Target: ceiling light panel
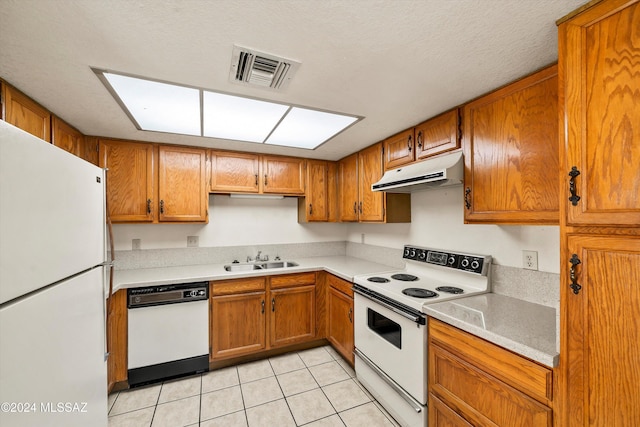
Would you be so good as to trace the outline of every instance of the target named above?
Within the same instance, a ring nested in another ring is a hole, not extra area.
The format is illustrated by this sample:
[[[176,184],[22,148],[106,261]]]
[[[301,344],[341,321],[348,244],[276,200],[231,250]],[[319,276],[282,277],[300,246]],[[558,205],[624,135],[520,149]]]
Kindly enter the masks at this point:
[[[320,145],[358,120],[357,117],[343,115],[296,107],[293,107],[279,125],[269,137],[265,143],[269,144],[287,146],[300,148],[313,149]]]
[[[196,89],[104,72],[103,75],[130,115],[142,130],[192,135],[201,135],[200,116],[200,91]]]
[[[207,91],[204,91],[203,104],[203,136],[259,143],[263,142],[282,118],[290,106]]]

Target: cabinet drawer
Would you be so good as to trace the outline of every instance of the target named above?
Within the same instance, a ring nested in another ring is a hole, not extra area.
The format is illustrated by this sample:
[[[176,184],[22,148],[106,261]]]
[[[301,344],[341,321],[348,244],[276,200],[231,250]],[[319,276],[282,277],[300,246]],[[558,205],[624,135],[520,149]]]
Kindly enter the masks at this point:
[[[431,427],[474,427],[439,399],[432,394],[429,394],[429,402],[428,406],[429,414],[429,422]]]
[[[309,272],[307,273],[297,273],[271,277],[270,282],[270,288],[273,289],[307,285],[311,285],[315,284],[316,280],[316,272]]]
[[[479,367],[491,375],[524,392],[544,404],[549,404],[552,399],[552,371],[500,347],[472,335],[433,319],[429,319],[429,341],[454,353],[464,360]]]
[[[220,295],[225,295],[258,291],[265,290],[265,277],[257,277],[259,278],[237,279],[233,280],[215,281],[211,281],[211,294],[215,296]]]
[[[352,298],[353,297],[352,283],[329,274],[327,277],[327,281],[329,286],[343,293]]]
[[[429,350],[429,361],[432,371],[430,392],[439,398],[456,412],[463,415],[473,425],[493,425],[509,427],[552,427],[552,410],[548,407],[465,361],[437,346],[431,346]]]

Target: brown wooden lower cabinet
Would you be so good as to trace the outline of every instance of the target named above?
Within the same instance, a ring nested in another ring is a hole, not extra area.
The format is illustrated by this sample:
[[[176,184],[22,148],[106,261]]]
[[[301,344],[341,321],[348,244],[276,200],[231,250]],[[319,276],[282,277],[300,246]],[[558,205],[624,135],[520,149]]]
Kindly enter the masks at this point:
[[[108,301],[107,334],[107,350],[109,353],[107,368],[108,390],[109,392],[127,388],[127,329],[128,325],[127,306],[127,289],[121,289],[111,296]]]
[[[553,423],[552,394],[552,371],[527,359],[472,335],[433,319],[429,319],[429,372],[428,376],[429,398],[429,427],[460,426],[551,427]]]
[[[266,350],[311,341],[317,337],[316,318],[316,272],[298,273],[276,276],[239,279],[211,282],[210,325],[211,361],[226,359],[257,353]]]
[[[327,290],[328,294],[327,333],[327,338],[337,352],[353,365],[354,363],[354,341],[353,310],[354,306],[353,297],[352,284],[349,282],[332,275],[328,274],[327,279],[328,285]]]

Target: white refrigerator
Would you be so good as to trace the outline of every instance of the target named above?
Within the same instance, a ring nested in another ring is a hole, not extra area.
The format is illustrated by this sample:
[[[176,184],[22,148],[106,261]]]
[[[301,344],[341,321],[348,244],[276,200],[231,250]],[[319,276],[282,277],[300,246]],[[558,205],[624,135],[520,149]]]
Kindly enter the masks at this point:
[[[105,178],[103,170],[0,120],[0,426],[87,426],[98,427],[107,425],[106,316]]]

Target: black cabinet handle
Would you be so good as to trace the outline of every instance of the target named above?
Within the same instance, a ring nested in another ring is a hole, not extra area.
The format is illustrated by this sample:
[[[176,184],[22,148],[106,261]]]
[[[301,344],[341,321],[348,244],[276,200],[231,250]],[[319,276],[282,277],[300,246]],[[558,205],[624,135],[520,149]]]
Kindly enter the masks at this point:
[[[575,165],[574,165],[568,175],[570,176],[569,185],[569,190],[571,195],[568,199],[572,204],[573,206],[577,206],[578,202],[581,198],[581,197],[577,195],[576,185],[575,178],[580,175],[580,172]]]
[[[265,302],[263,299],[261,302],[261,313],[264,314],[265,312]]]
[[[147,214],[150,214],[151,212],[151,205],[152,201],[151,199],[147,199]]]
[[[354,214],[357,214],[357,202],[354,202],[354,204],[353,208]]]
[[[160,213],[163,214],[164,214],[164,200],[161,200],[160,203]]]
[[[465,190],[464,200],[465,202],[465,206],[467,210],[470,210],[471,204],[470,199],[470,195],[471,191],[470,187],[467,187]]]
[[[257,187],[258,183],[258,174],[255,174],[255,184]]]
[[[408,151],[411,152],[413,148],[412,140],[412,136],[410,135],[409,134],[407,141],[408,147]]]
[[[361,215],[363,211],[362,204],[362,200],[359,204],[359,212]]]
[[[310,202],[309,207],[309,215],[312,215],[313,213],[312,205]]]
[[[348,316],[350,323],[353,323],[352,315],[353,311],[353,308],[350,308],[348,314]]]
[[[271,300],[272,306],[272,312],[275,312],[275,298],[272,298],[272,302]]]
[[[573,293],[577,295],[581,289],[581,285],[577,282],[576,267],[577,265],[582,264],[577,254],[572,254],[572,255],[569,261],[572,265],[570,269],[570,277],[571,283],[570,287],[573,291]]]
[[[419,131],[417,137],[417,145],[421,150],[423,145],[423,140],[422,131]]]
[[[265,174],[264,177],[264,184],[266,187],[268,183],[267,178],[267,174]]]

